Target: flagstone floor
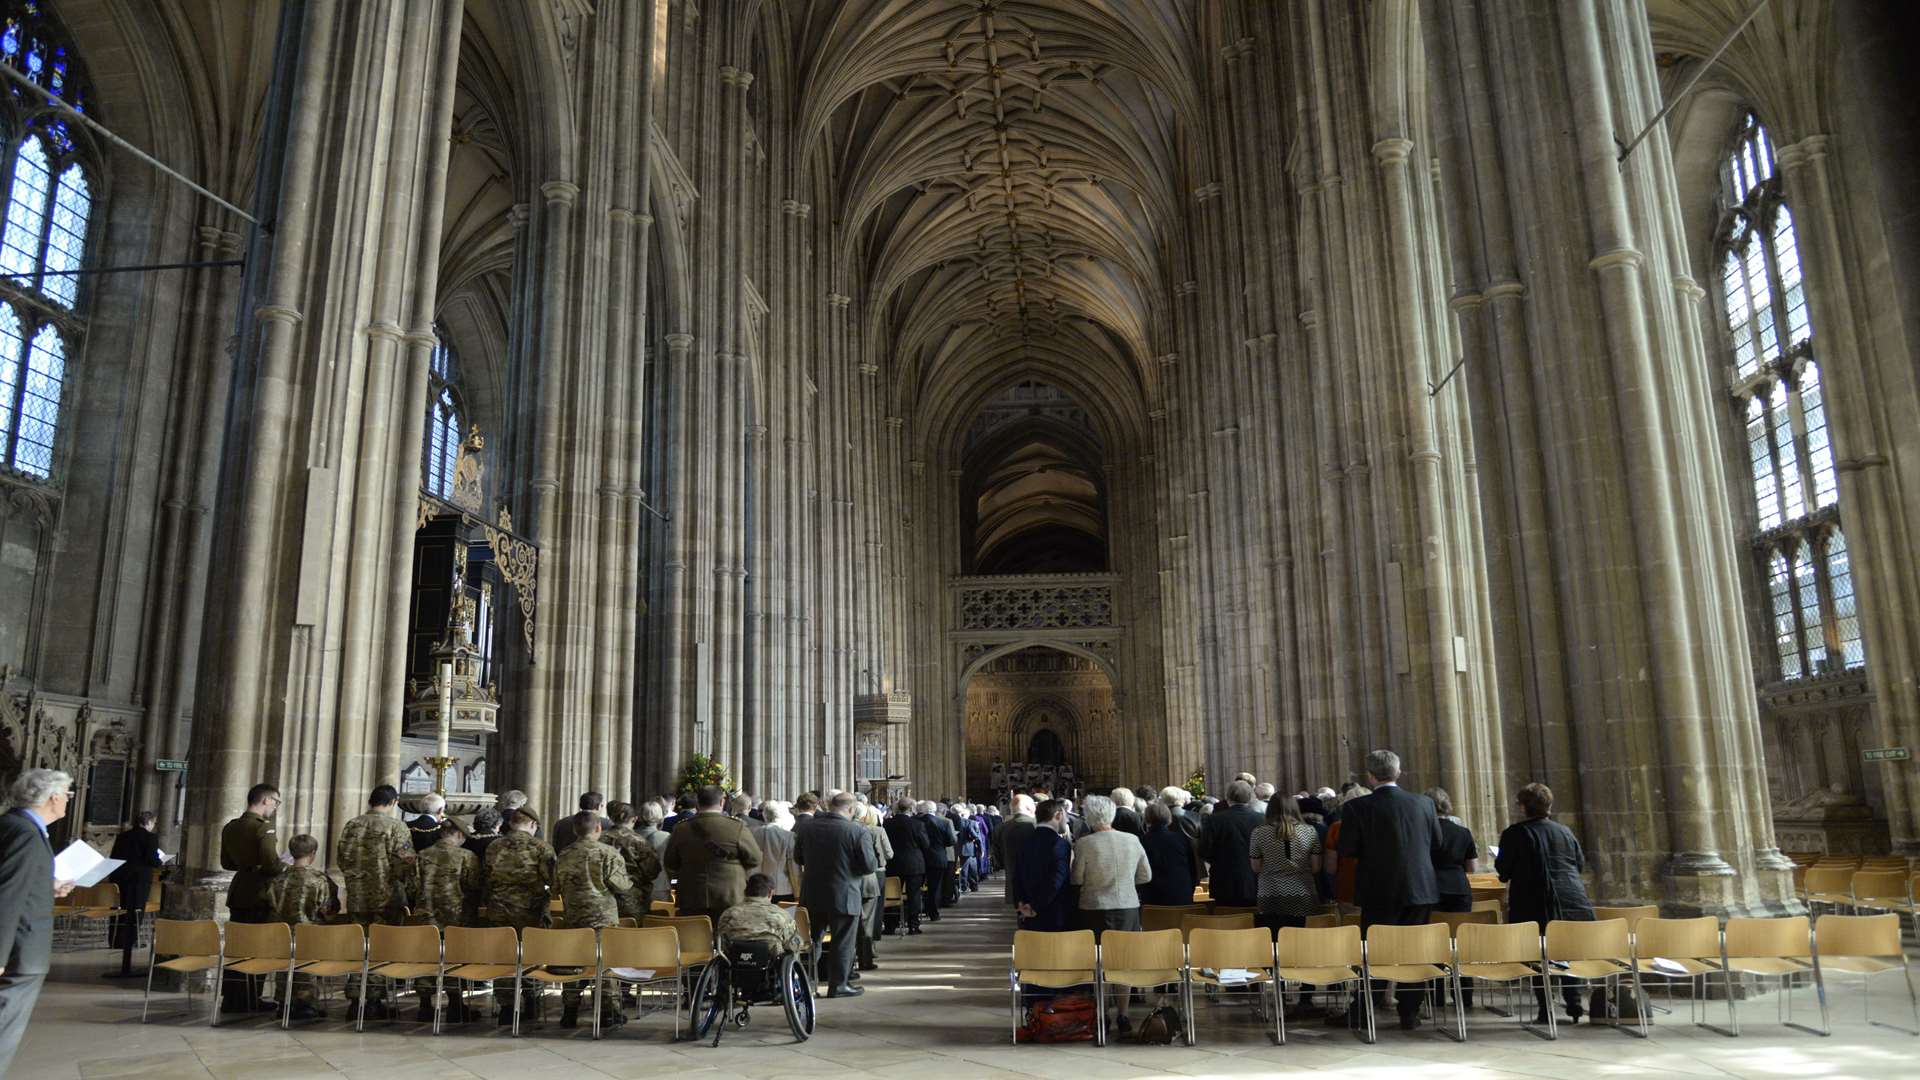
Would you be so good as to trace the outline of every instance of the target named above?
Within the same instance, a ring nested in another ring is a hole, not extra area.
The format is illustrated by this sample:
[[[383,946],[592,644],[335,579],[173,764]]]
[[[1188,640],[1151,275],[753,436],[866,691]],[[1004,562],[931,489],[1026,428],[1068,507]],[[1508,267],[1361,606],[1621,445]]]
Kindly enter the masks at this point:
[[[1771,994],[1742,1006],[1745,1034],[1737,1040],[1689,1026],[1683,1000],[1675,1015],[1659,1015],[1652,1040],[1641,1041],[1602,1027],[1563,1028],[1559,1042],[1544,1042],[1483,1009],[1471,1013],[1471,1042],[1455,1045],[1429,1028],[1406,1034],[1388,1026],[1373,1047],[1321,1025],[1300,1025],[1282,1048],[1242,1006],[1200,1006],[1200,1046],[1010,1046],[1006,966],[1013,923],[996,879],[918,937],[886,940],[862,998],[820,1002],[818,1032],[805,1044],[794,1044],[779,1012],[761,1010],[745,1031],[730,1031],[719,1048],[674,1041],[665,1015],[649,1015],[595,1043],[587,1031],[563,1032],[550,1023],[514,1039],[485,1020],[434,1038],[413,1022],[374,1025],[356,1035],[335,1004],[328,1019],[282,1031],[264,1018],[209,1029],[205,1014],[182,1016],[177,996],[161,1001],[151,1024],[140,1024],[140,985],[99,979],[114,954],[90,952],[62,954],[10,1076],[28,1080],[116,1077],[265,1079],[346,1076],[390,1080],[472,1078],[759,1078],[1052,1078],[1259,1077],[1311,1072],[1317,1077],[1379,1080],[1412,1076],[1566,1078],[1642,1076],[1845,1078],[1880,1080],[1920,1076],[1920,1039],[1864,1023],[1862,993],[1854,984],[1831,991],[1835,1035],[1825,1039],[1778,1026]],[[1876,980],[1875,1014],[1899,1018],[1907,1003],[1897,974]]]

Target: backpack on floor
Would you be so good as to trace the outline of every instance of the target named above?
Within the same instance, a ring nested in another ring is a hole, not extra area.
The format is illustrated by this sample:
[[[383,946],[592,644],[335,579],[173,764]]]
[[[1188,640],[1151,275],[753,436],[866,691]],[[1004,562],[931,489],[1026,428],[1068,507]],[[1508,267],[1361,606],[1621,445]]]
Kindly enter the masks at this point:
[[[1026,1024],[1018,1032],[1017,1041],[1025,1043],[1052,1043],[1094,1040],[1096,1016],[1092,999],[1084,995],[1064,995],[1034,1005],[1027,1011]]]

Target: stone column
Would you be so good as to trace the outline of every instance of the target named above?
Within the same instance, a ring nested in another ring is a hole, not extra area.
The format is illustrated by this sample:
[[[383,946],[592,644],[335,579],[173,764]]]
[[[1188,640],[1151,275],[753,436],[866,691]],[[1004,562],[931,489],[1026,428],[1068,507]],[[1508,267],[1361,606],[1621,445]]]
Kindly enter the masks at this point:
[[[1477,304],[1461,308],[1480,461],[1501,461],[1499,481],[1487,484],[1489,534],[1512,584],[1495,601],[1509,627],[1557,621],[1565,646],[1549,653],[1535,634],[1500,635],[1501,662],[1532,677],[1531,695],[1515,713],[1535,729],[1564,719],[1574,744],[1532,764],[1563,776],[1578,768],[1587,780],[1565,811],[1596,855],[1597,899],[1661,898],[1677,909],[1739,910],[1780,902],[1788,882],[1742,844],[1741,790],[1766,790],[1749,732],[1759,723],[1752,685],[1738,676],[1747,652],[1726,502],[1701,472],[1721,460],[1698,340],[1681,331],[1672,282],[1684,273],[1667,238],[1675,192],[1670,160],[1654,153],[1617,164],[1615,132],[1638,130],[1659,104],[1644,10],[1638,0],[1576,0],[1544,6],[1509,0],[1428,0],[1423,9],[1442,158],[1447,162],[1456,281],[1481,298],[1501,287],[1517,295],[1525,325],[1487,328]],[[1553,190],[1512,189],[1506,181],[1521,177],[1567,177]]]

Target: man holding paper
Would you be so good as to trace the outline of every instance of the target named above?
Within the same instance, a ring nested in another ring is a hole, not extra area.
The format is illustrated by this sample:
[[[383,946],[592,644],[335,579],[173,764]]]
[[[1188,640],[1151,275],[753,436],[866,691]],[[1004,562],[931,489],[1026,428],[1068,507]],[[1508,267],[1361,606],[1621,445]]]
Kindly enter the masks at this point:
[[[71,892],[72,882],[55,880],[48,828],[65,816],[72,777],[58,770],[30,769],[17,778],[10,792],[12,809],[0,816],[0,935],[0,949],[5,949],[4,967],[0,967],[0,1077],[6,1074],[24,1033],[50,964],[53,897]]]

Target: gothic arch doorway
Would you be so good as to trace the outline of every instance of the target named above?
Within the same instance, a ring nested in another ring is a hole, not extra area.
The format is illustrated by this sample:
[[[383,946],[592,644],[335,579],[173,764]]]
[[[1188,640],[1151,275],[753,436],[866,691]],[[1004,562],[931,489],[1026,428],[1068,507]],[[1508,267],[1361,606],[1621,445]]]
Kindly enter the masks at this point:
[[[1024,759],[1029,763],[1057,767],[1068,763],[1066,749],[1058,734],[1052,728],[1041,728],[1029,740]]]
[[[1121,782],[1126,735],[1111,670],[1101,658],[1085,649],[1035,643],[989,653],[969,669],[962,690],[966,763],[965,785],[970,798],[991,802],[1012,785],[1027,789],[1043,783],[1059,793],[1075,788],[1091,790]]]

